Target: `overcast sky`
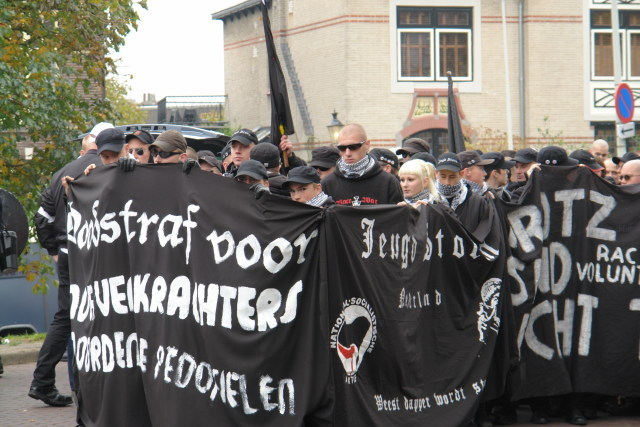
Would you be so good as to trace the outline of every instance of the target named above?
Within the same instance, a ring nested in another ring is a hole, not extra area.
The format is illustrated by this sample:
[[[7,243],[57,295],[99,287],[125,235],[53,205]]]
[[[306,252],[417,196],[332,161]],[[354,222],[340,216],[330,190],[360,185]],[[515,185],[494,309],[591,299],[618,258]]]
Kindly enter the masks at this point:
[[[145,93],[154,93],[158,101],[166,96],[189,95],[224,95],[223,30],[222,22],[211,20],[211,14],[241,2],[243,0],[148,0],[148,9],[139,11],[140,18],[137,31],[129,33],[125,44],[120,51],[113,54],[118,64],[119,79],[130,86],[129,98],[141,102]]]

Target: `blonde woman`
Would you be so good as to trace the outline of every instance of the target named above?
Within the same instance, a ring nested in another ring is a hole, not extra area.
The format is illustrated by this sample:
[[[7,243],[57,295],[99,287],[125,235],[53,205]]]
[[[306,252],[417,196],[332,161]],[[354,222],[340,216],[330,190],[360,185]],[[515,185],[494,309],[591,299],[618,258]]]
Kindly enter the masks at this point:
[[[436,203],[441,199],[435,185],[435,169],[432,164],[419,160],[409,160],[403,164],[398,173],[404,198],[403,202],[398,203],[398,205],[408,205],[414,207],[419,205]]]

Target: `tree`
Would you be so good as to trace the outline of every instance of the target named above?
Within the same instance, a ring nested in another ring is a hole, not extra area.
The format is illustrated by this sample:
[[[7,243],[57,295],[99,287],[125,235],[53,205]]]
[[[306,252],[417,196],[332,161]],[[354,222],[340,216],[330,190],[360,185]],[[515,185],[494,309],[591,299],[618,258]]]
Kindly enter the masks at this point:
[[[124,37],[136,25],[138,18],[136,6],[146,8],[146,0],[0,0],[0,99],[0,186],[14,193],[24,206],[29,218],[33,218],[39,206],[39,195],[48,184],[53,172],[75,157],[79,148],[70,142],[79,134],[86,131],[94,123],[104,120],[111,109],[101,96],[91,96],[91,88],[104,86],[104,75],[115,70],[114,61],[107,55],[110,50],[117,51],[124,42]],[[39,142],[34,148],[33,160],[21,159],[18,141]],[[30,279],[40,272],[37,265],[29,264],[22,267]],[[46,283],[40,278],[35,286],[35,290]]]
[[[111,113],[107,116],[107,120],[115,125],[143,123],[147,122],[147,113],[136,105],[135,103],[126,98],[129,87],[125,84],[121,83],[114,77],[109,77],[106,82],[106,98],[112,108]]]

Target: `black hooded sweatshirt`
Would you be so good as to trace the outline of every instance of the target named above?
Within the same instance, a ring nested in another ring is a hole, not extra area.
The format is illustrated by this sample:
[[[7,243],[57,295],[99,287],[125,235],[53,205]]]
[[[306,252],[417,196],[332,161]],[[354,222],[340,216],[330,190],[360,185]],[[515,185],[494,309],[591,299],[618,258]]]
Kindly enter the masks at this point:
[[[346,205],[353,206],[377,204],[396,204],[404,200],[402,191],[398,180],[393,176],[385,172],[376,162],[373,167],[362,176],[355,178],[346,178],[337,166],[334,172],[323,179],[322,184],[323,191],[334,199],[337,205]]]

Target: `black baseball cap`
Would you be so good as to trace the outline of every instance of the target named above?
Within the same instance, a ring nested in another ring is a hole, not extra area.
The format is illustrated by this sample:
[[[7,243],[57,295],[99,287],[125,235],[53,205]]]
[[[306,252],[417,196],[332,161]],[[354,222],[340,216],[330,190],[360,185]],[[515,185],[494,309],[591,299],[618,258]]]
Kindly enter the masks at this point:
[[[96,138],[96,144],[98,148],[98,155],[104,151],[110,151],[118,153],[121,151],[125,143],[125,138],[124,133],[120,130],[116,128],[108,128],[101,131]]]
[[[492,163],[484,166],[485,171],[489,172],[490,171],[500,169],[510,169],[515,166],[515,161],[506,160],[504,154],[497,152],[489,152],[482,155],[481,158],[484,160],[492,160]]]
[[[325,146],[323,147],[319,147],[312,150],[312,157],[309,166],[326,168],[328,169],[335,166],[337,162],[340,158],[340,153],[338,149],[334,147]]]
[[[233,134],[229,141],[231,143],[237,141],[241,143],[246,146],[253,144],[258,144],[258,140],[256,134],[252,131],[248,129],[240,129]]]
[[[633,160],[639,159],[640,157],[637,153],[633,152],[628,152],[626,153],[620,157],[613,157],[612,160],[615,164],[619,166],[620,162],[625,163],[630,161]]]
[[[399,161],[397,156],[390,150],[383,148],[375,148],[370,150],[369,154],[378,162],[382,162],[391,166],[395,169],[399,169]]]
[[[411,156],[419,152],[431,152],[431,145],[427,142],[420,138],[414,138],[409,138],[403,142],[402,148],[396,150],[396,154],[405,155]]]
[[[231,153],[231,144],[229,143],[220,151],[219,155],[221,159],[221,160],[225,160]]]
[[[291,183],[307,184],[312,183],[320,183],[320,175],[314,167],[310,166],[301,166],[291,169],[289,172],[286,180],[283,184],[283,188],[288,188],[290,182]]]
[[[457,154],[458,158],[462,164],[462,168],[465,169],[474,166],[484,166],[492,164],[495,161],[492,159],[482,159],[477,151],[473,150],[469,151],[464,151]]]
[[[572,158],[568,157],[566,150],[561,147],[557,146],[548,146],[541,149],[538,153],[536,160],[539,163],[543,165],[556,166],[575,166],[579,164],[579,162]]]
[[[247,160],[242,162],[239,167],[235,176],[236,178],[240,176],[248,176],[254,179],[259,180],[264,180],[268,179],[268,174],[265,166],[261,163],[255,160]]]
[[[256,145],[251,149],[250,154],[250,159],[258,161],[263,164],[267,168],[273,168],[277,167],[280,163],[280,149],[273,144],[269,142],[264,142]]]
[[[572,152],[569,157],[576,160],[580,163],[595,171],[598,171],[604,169],[596,160],[592,154],[585,150],[581,149]]]
[[[412,155],[411,158],[413,160],[421,160],[432,164],[436,167],[437,162],[436,158],[430,153],[426,152],[422,152]]]
[[[519,150],[518,150],[513,158],[517,162],[527,164],[536,162],[538,153],[535,149],[531,148],[524,148]]]
[[[148,132],[148,131],[140,129],[142,130],[137,130],[130,134],[126,135],[125,140],[127,143],[132,139],[137,139],[144,143],[145,144],[149,145],[153,143],[154,139],[152,135]]]
[[[462,168],[462,165],[457,155],[453,153],[444,153],[439,156],[436,166],[436,171],[445,170],[449,170],[455,172],[460,172]]]

